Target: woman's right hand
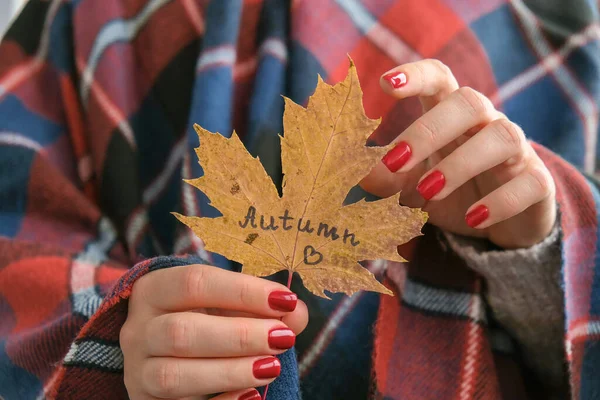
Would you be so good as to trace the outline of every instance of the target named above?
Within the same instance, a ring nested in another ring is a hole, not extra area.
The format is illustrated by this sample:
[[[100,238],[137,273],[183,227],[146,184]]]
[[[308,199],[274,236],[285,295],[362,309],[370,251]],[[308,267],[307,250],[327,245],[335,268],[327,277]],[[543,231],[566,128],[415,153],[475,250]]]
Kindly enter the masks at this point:
[[[262,279],[205,265],[192,265],[154,271],[139,279],[134,285],[129,302],[128,317],[120,332],[120,343],[124,357],[124,380],[130,399],[177,399],[224,392],[214,400],[258,399],[255,389],[271,382],[280,374],[280,363],[275,356],[294,346],[295,336],[308,325],[307,307],[285,286]]]

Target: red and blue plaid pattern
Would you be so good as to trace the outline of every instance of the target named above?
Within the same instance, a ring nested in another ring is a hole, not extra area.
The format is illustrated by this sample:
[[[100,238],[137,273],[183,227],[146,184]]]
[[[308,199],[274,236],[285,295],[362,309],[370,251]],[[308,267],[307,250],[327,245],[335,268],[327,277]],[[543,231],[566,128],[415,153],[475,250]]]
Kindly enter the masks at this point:
[[[283,107],[281,93],[302,104],[314,89],[318,73],[332,83],[346,76],[348,53],[358,66],[367,114],[384,120],[372,140],[387,144],[422,112],[417,101],[394,102],[377,87],[380,74],[399,64],[427,57],[440,59],[452,68],[459,82],[483,92],[541,146],[537,148],[555,176],[562,217],[566,322],[565,346],[573,399],[600,399],[600,343],[600,282],[598,213],[600,196],[595,184],[558,156],[591,175],[597,170],[600,91],[600,30],[597,0],[492,0],[484,2],[455,0],[410,1],[406,0],[31,0],[0,43],[0,395],[4,398],[127,398],[122,379],[123,360],[118,343],[119,329],[126,316],[126,299],[136,278],[153,269],[199,261],[195,259],[155,256],[191,253],[227,268],[227,259],[203,251],[202,243],[168,213],[215,215],[206,198],[181,180],[202,175],[191,149],[198,145],[191,123],[228,135],[234,127],[277,183],[281,181],[278,149]],[[493,341],[480,279],[440,247],[431,231],[416,246],[409,266],[369,263],[373,272],[387,271],[388,284],[399,294],[394,299],[363,292],[326,303],[308,298],[312,323],[299,340],[297,369],[292,351],[285,354],[284,374],[268,392],[271,399],[299,398],[298,376],[305,399],[364,399],[370,390],[377,399],[426,398],[465,399],[528,398],[520,368],[503,346]],[[377,318],[374,340],[370,331]]]

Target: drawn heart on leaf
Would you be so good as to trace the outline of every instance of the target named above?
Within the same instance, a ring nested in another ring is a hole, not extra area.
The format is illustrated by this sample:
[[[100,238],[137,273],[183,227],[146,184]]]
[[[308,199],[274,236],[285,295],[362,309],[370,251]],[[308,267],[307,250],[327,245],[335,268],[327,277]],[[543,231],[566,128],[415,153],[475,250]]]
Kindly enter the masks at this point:
[[[307,245],[304,249],[304,263],[307,265],[316,265],[320,263],[323,259],[323,254],[319,252],[311,245]],[[310,260],[308,259],[312,257],[313,258],[309,261]]]

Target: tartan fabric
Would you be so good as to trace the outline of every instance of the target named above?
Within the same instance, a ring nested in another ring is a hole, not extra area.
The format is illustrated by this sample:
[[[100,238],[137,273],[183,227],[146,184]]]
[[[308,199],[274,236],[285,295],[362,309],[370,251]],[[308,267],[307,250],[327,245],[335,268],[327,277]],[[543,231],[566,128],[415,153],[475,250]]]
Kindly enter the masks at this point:
[[[168,213],[216,215],[204,196],[180,180],[202,174],[191,150],[198,145],[192,122],[228,136],[234,127],[277,183],[281,181],[277,134],[281,132],[282,93],[302,104],[314,89],[318,73],[332,83],[346,76],[348,53],[358,66],[368,116],[384,116],[373,141],[388,143],[421,113],[417,100],[398,102],[380,93],[378,76],[395,65],[427,57],[439,58],[452,68],[460,83],[480,90],[525,130],[552,171],[557,184],[563,234],[563,278],[566,312],[565,347],[573,399],[600,399],[600,382],[596,377],[600,362],[600,283],[598,213],[600,196],[595,183],[572,167],[593,174],[598,168],[598,109],[600,101],[600,30],[597,0],[492,0],[488,1],[328,0],[293,2],[281,0],[31,0],[0,43],[0,395],[4,398],[126,398],[117,333],[125,317],[126,299],[136,278],[151,270],[198,261],[194,259],[156,256],[190,253],[225,268],[232,268],[224,258],[203,251],[202,243]],[[308,333],[299,337],[297,375],[294,351],[285,353],[284,375],[270,388],[270,399],[299,398],[298,376],[305,399],[361,399],[371,391],[376,399],[514,399],[535,397],[525,373],[506,348],[494,341],[493,325],[481,294],[484,284],[438,242],[430,230],[413,249],[413,260],[407,267],[372,261],[367,267],[379,274],[386,270],[387,282],[398,294],[394,298],[362,293],[325,302],[304,296],[312,311]]]

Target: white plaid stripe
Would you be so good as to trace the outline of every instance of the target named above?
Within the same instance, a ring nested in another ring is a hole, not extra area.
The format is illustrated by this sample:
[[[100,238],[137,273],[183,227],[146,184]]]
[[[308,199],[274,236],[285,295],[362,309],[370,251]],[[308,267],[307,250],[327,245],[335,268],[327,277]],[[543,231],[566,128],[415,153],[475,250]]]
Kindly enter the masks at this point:
[[[120,109],[114,103],[98,83],[95,81],[94,76],[99,60],[108,47],[114,44],[132,40],[155,12],[172,0],[151,0],[137,15],[130,19],[126,20],[117,19],[112,21],[103,27],[101,31],[98,35],[91,50],[87,64],[81,59],[76,60],[79,69],[82,73],[80,92],[83,106],[87,108],[90,92],[94,95],[100,106],[109,118],[119,130],[132,148],[136,148],[135,136],[131,127],[126,117]]]
[[[126,117],[117,105],[112,101],[108,95],[96,81],[92,81],[90,87],[91,91],[101,108],[112,123],[118,128],[120,132],[133,150],[137,147],[133,130]],[[85,69],[85,65],[82,60],[78,58],[76,61],[79,70]]]
[[[37,142],[23,135],[18,133],[8,132],[0,132],[0,145],[4,145],[22,147],[27,148],[36,152],[39,152],[43,150],[43,147]]]
[[[307,351],[304,357],[300,361],[298,366],[299,372],[299,376],[303,377],[317,361],[331,340],[336,330],[348,314],[353,310],[355,306],[362,297],[364,293],[362,292],[358,292],[343,299],[338,307],[331,316],[311,346]]]
[[[273,37],[265,40],[261,45],[259,52],[259,56],[270,55],[276,58],[283,63],[287,63],[288,53],[287,48],[284,42],[279,38]]]
[[[82,364],[115,370],[123,370],[123,355],[119,346],[115,345],[100,343],[93,341],[82,341],[78,343],[73,343],[63,361],[64,365],[77,364]]]
[[[258,52],[258,56],[254,56],[242,62],[236,63],[233,67],[233,79],[238,80],[246,77],[256,70],[259,59],[268,55],[277,59],[283,64],[287,63],[288,52],[284,42],[280,38],[273,37],[265,40],[262,44]]]
[[[89,318],[96,312],[102,301],[102,297],[96,292],[95,285],[95,269],[108,258],[107,254],[115,243],[117,235],[115,228],[107,218],[103,217],[99,220],[98,229],[98,237],[86,244],[85,249],[76,256],[73,261],[70,272],[70,288],[72,295],[71,299],[73,311]]]
[[[136,254],[135,247],[140,235],[144,232],[148,225],[148,217],[147,210],[145,206],[141,206],[134,210],[133,212],[129,219],[129,220],[125,229],[125,236],[128,248],[131,254]]]
[[[283,40],[277,37],[270,37],[263,41],[258,51],[258,56],[254,56],[244,62],[240,62],[234,65],[233,77],[235,78],[247,75],[255,70],[259,59],[266,56],[271,56],[279,60],[283,64],[287,63],[288,57],[288,50]]]
[[[96,291],[94,286],[92,286],[73,294],[72,305],[73,303],[73,312],[77,313],[89,318],[97,311],[103,299]]]
[[[205,23],[203,17],[200,12],[197,2],[194,0],[182,0],[182,4],[191,23],[194,28],[199,35],[203,34],[205,30]]]
[[[557,65],[555,70],[549,71],[576,109],[582,120],[584,127],[586,143],[586,151],[584,163],[584,169],[588,172],[594,172],[596,153],[596,146],[598,127],[598,108],[595,101],[565,65]],[[525,4],[520,0],[511,0],[511,3],[517,15],[520,19],[526,35],[539,58],[543,60],[553,55],[552,48],[544,36],[539,26],[537,18]]]
[[[187,149],[186,144],[186,139],[184,136],[175,144],[171,151],[163,169],[149,186],[144,191],[142,197],[144,206],[138,210],[135,211],[126,230],[126,237],[129,249],[134,249],[140,234],[145,231],[149,223],[146,207],[154,202],[159,196],[165,188],[173,174],[177,169],[181,162]],[[160,254],[165,254],[165,252],[155,236],[152,235],[153,244]]]
[[[154,202],[167,185],[173,174],[180,165],[186,150],[187,141],[187,137],[182,137],[172,148],[164,167],[162,171],[158,174],[154,180],[143,192],[143,200],[144,204],[148,205]]]
[[[402,299],[406,304],[415,308],[425,311],[468,318],[476,322],[485,323],[487,318],[482,310],[482,301],[479,293],[473,293],[459,292],[435,288],[407,279],[404,287]]]
[[[182,206],[184,214],[188,216],[199,216],[199,208],[194,192],[194,188],[190,185],[186,183],[182,180]],[[191,175],[191,157],[189,152],[185,152],[183,161],[182,166],[182,179],[190,179],[194,178]]]
[[[386,54],[393,60],[398,63],[405,63],[420,60],[422,57],[411,49],[408,45],[383,25],[379,23],[361,3],[356,0],[336,0],[339,6],[346,12],[360,32],[368,37],[380,50]]]
[[[52,0],[45,18],[43,29],[41,33],[40,42],[35,56],[30,60],[18,67],[12,68],[10,72],[3,76],[0,82],[0,101],[9,92],[22,83],[27,80],[33,75],[40,71],[47,57],[50,43],[50,31],[55,17],[63,0]]]
[[[330,317],[310,347],[306,351],[305,356],[298,362],[299,376],[304,376],[317,361],[331,341],[336,330],[343,321],[347,315],[351,312],[365,293],[361,291],[344,298]],[[368,268],[373,274],[377,275],[383,271],[387,266],[387,262],[383,260],[377,260],[369,263]]]
[[[94,264],[76,259],[72,261],[71,272],[71,292],[75,295],[90,288],[94,286],[95,266],[98,264]]]
[[[42,390],[36,398],[36,400],[46,400],[49,392],[50,390],[54,385],[60,375],[60,369],[55,369],[50,378],[46,381]]]
[[[231,66],[235,63],[237,54],[235,48],[230,45],[223,45],[207,50],[203,51],[198,61],[197,68],[197,73],[198,73],[217,66]]]
[[[600,40],[600,26],[595,24],[587,27],[581,32],[571,36],[560,49],[547,57],[539,63],[513,78],[500,87],[498,93],[490,98],[496,106],[497,106],[512,97],[541,79],[549,73],[553,73],[557,68],[563,64],[565,59],[575,50],[584,46],[590,42],[596,40]]]
[[[189,243],[196,254],[208,261],[212,259],[209,254],[204,248],[204,243],[188,228],[183,226],[181,235],[175,240],[174,251],[177,253],[187,248]],[[192,186],[182,181],[182,194],[181,198],[182,203],[183,213],[188,216],[199,216],[200,212],[196,197]],[[182,167],[182,179],[191,179],[191,158],[189,152],[185,152]]]
[[[140,242],[144,238],[144,234],[148,234],[156,253],[162,255],[166,254],[154,232],[150,227],[150,223],[148,215],[148,210],[145,204],[136,209],[131,215],[128,223],[125,229],[125,235],[128,248],[131,254],[137,254],[136,249]]]
[[[572,350],[573,342],[582,337],[596,336],[600,335],[600,321],[583,321],[576,324],[568,330],[566,337],[566,348],[568,359],[571,360],[572,354]]]
[[[89,94],[94,78],[95,71],[98,65],[99,60],[108,47],[116,43],[131,41],[137,34],[155,12],[172,0],[150,0],[142,10],[132,18],[127,20],[119,19],[115,19],[105,25],[98,34],[91,50],[87,65],[83,72],[81,82],[81,90],[80,90],[83,106],[87,106]]]
[[[107,254],[113,245],[117,238],[117,233],[115,228],[111,221],[107,217],[102,217],[98,224],[98,238],[88,243],[83,251],[79,253],[76,259],[81,262],[85,262],[91,264],[98,265],[107,259]]]
[[[88,182],[91,177],[92,177],[93,173],[93,162],[92,158],[90,154],[86,154],[80,158],[77,164],[77,169],[80,180],[84,183]]]
[[[466,346],[466,356],[464,360],[463,369],[461,375],[461,384],[459,396],[461,400],[473,399],[475,378],[478,369],[476,364],[477,360],[476,356],[479,354],[482,340],[482,326],[475,321],[481,320],[484,315],[484,311],[480,295],[481,280],[477,279],[475,285],[475,294],[471,295],[471,299],[469,307],[469,314],[470,318]]]

